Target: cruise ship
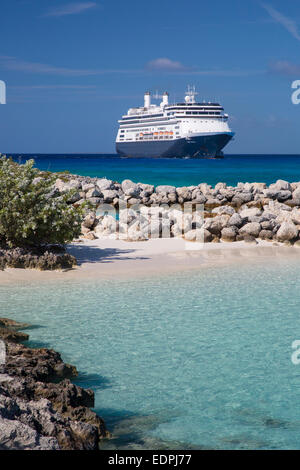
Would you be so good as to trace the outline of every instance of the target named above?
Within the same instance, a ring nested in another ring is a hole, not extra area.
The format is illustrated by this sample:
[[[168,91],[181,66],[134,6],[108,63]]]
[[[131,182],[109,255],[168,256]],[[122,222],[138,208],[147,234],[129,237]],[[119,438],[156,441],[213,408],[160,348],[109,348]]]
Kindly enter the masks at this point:
[[[223,156],[222,150],[235,134],[230,129],[228,123],[228,116],[220,104],[209,102],[196,102],[195,98],[196,94],[195,87],[188,87],[184,102],[173,104],[169,104],[169,95],[166,91],[162,96],[155,95],[162,100],[160,104],[151,104],[151,92],[144,93],[144,107],[130,108],[127,113],[119,121],[119,128],[116,140],[116,150],[119,155],[129,157],[172,157],[217,158]]]

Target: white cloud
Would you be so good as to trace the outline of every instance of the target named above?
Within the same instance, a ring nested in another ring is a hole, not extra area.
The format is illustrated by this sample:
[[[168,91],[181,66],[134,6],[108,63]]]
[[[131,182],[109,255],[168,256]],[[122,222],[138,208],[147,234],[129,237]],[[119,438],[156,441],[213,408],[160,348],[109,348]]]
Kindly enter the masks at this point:
[[[18,71],[23,72],[38,74],[56,75],[73,77],[82,76],[100,75],[112,73],[131,73],[137,71],[131,70],[105,69],[75,69],[63,67],[52,66],[52,65],[35,62],[32,62],[20,60],[14,57],[0,56],[0,67],[6,70]]]
[[[273,8],[270,4],[262,3],[261,5],[268,13],[273,20],[280,24],[295,38],[300,41],[300,34],[298,30],[297,23],[293,20],[288,17],[285,16],[277,10]]]
[[[277,73],[291,76],[298,75],[300,74],[300,64],[296,64],[288,61],[277,61],[269,65],[269,71]]]
[[[60,6],[62,7],[55,8],[51,10],[44,15],[42,16],[51,17],[59,17],[69,15],[78,14],[82,12],[91,8],[94,8],[97,4],[94,2],[77,2],[75,3],[71,3]]]
[[[225,70],[216,68],[210,69],[204,69],[190,68],[183,66],[180,62],[172,61],[169,59],[157,59],[147,63],[145,67],[140,69],[80,69],[61,67],[35,62],[20,60],[15,57],[0,56],[0,69],[35,74],[73,77],[96,76],[114,74],[143,75],[150,73],[160,73],[164,72],[168,74],[181,74],[189,76],[197,75],[202,76],[224,76],[233,77],[255,75],[266,73],[262,70],[230,69]]]
[[[146,68],[149,70],[160,71],[182,71],[187,69],[185,66],[178,61],[174,61],[168,58],[158,58],[156,59],[151,61],[146,64]]]

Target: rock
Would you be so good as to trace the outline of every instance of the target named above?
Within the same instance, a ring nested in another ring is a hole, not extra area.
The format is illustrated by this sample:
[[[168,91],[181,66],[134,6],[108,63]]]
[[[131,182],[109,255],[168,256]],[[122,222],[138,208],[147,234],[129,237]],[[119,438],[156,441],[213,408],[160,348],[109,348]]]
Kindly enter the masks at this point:
[[[0,366],[0,450],[18,449],[49,450],[99,450],[99,440],[110,436],[106,429],[103,420],[89,408],[94,406],[94,394],[92,390],[82,388],[70,382],[66,377],[76,375],[76,368],[64,363],[57,352],[43,348],[39,349],[32,349],[19,344],[8,342],[5,338],[6,354],[6,363]],[[20,324],[4,318],[0,320],[5,330],[13,331],[6,327],[19,328]]]
[[[245,243],[257,244],[256,238],[254,236],[248,235],[246,235],[248,234],[244,235],[243,240]]]
[[[195,189],[192,193],[192,200],[194,203],[203,204],[207,201],[207,198],[203,195],[199,189]]]
[[[262,230],[271,231],[273,231],[274,227],[275,227],[276,223],[273,218],[270,220],[265,220],[261,222],[260,222]]]
[[[221,206],[221,204],[220,200],[216,199],[217,198],[208,197],[205,203],[205,208],[210,209],[212,209]]]
[[[21,329],[28,328],[30,325],[26,323],[20,323],[8,318],[1,317],[0,320],[0,327],[3,328],[15,329],[16,330]]]
[[[248,223],[240,228],[239,233],[242,235],[247,235],[251,236],[255,238],[258,237],[259,234],[261,230],[261,226],[260,224],[256,222],[251,222],[253,223]]]
[[[141,189],[138,184],[135,183],[130,180],[124,180],[121,185],[123,193],[127,196],[133,197],[137,197],[140,195]]]
[[[221,189],[226,189],[227,185],[226,183],[222,182],[218,183],[215,185],[215,190],[219,191]]]
[[[278,189],[274,189],[266,188],[268,189],[264,190],[264,195],[265,197],[273,200],[277,199],[279,191]]]
[[[175,193],[176,195],[176,187],[168,185],[161,185],[156,187],[156,193],[158,194],[165,193],[163,194]]]
[[[176,190],[178,198],[178,202],[181,204],[185,203],[183,202],[191,201],[192,199],[192,191],[187,187],[178,187],[180,188],[176,188]]]
[[[140,193],[141,197],[149,197],[153,194],[154,190],[154,186],[149,184],[138,183],[138,186],[141,192]]]
[[[101,193],[98,189],[94,188],[93,188],[89,190],[88,190],[86,194],[86,198],[97,198],[101,197],[102,194]]]
[[[85,217],[82,223],[83,226],[89,229],[93,228],[96,222],[96,214],[93,212],[89,212]]]
[[[236,213],[234,213],[229,220],[228,223],[229,226],[235,226],[239,228],[242,226],[243,222],[242,218],[241,218],[240,214]]]
[[[277,195],[277,200],[280,202],[284,202],[292,197],[292,192],[288,190],[280,190]]]
[[[62,179],[58,178],[55,182],[55,188],[57,188],[60,192],[64,192],[69,191],[72,189],[76,189],[77,190],[81,189],[81,182],[78,180],[73,179],[68,181],[63,181]]]
[[[102,194],[104,203],[112,203],[115,198],[118,197],[118,192],[115,190],[102,190]]]
[[[240,211],[239,214],[242,219],[246,219],[250,222],[253,217],[259,217],[262,213],[263,212],[259,209],[254,207],[255,208],[247,208]]]
[[[114,185],[112,181],[113,180],[105,179],[107,178],[102,178],[97,180],[96,184],[100,191],[103,192],[103,190],[107,190],[114,189]]]
[[[89,240],[93,240],[97,239],[97,236],[93,233],[95,232],[90,232],[92,231],[85,233],[83,237],[84,238]]]
[[[300,225],[300,210],[298,209],[293,209],[293,211],[291,213],[291,221],[297,225]]]
[[[226,227],[222,229],[221,234],[221,239],[226,242],[232,242],[236,240],[236,236],[238,232],[238,228],[233,226],[229,227]]]
[[[0,338],[3,340],[13,342],[19,343],[18,342],[26,341],[29,339],[29,335],[25,333],[9,329],[0,327]]]
[[[81,201],[81,197],[79,192],[74,192],[76,193],[72,194],[68,200],[68,203],[72,203],[72,204],[79,201],[80,199]]]
[[[237,205],[240,205],[240,201],[242,204],[245,203],[250,202],[253,198],[253,196],[251,192],[237,192],[235,196],[232,198],[232,202],[235,203],[237,203]]]
[[[0,450],[59,450],[60,448],[57,439],[43,436],[29,426],[21,422],[17,419],[6,419],[1,416],[1,407],[0,409]]]
[[[212,209],[212,213],[214,214],[221,215],[226,214],[231,216],[236,213],[233,207],[224,205],[226,206],[215,207],[217,208]]]
[[[273,238],[273,234],[272,230],[268,230],[265,229],[261,230],[259,234],[259,238],[265,240],[271,240]]]
[[[292,193],[293,200],[294,199],[298,199],[299,201],[300,197],[300,186],[298,185]]]
[[[285,191],[285,190],[292,191],[292,187],[291,187],[290,183],[284,180],[277,180],[276,183],[270,185],[269,188],[278,191],[278,192],[282,190]]]
[[[44,270],[69,269],[76,265],[76,259],[71,255],[64,252],[64,249],[57,250],[54,246],[49,245],[49,246],[23,249],[19,248],[9,249],[0,249],[0,266],[4,269],[5,267],[18,268],[24,268]]]
[[[196,230],[191,230],[187,232],[184,235],[184,239],[187,241],[195,241],[196,239]]]
[[[290,241],[297,238],[299,231],[295,225],[291,222],[283,222],[278,230],[276,235],[276,239],[281,242]]]
[[[82,191],[86,193],[87,192],[91,190],[95,189],[95,185],[92,183],[83,183],[82,186]]]
[[[199,229],[203,231],[203,233],[202,238],[204,243],[208,243],[212,241],[213,239],[213,235],[207,230],[203,228],[201,229]]]
[[[211,234],[216,236],[220,239],[222,229],[226,226],[230,217],[229,215],[224,215],[220,216],[217,216],[211,219],[206,219],[204,223],[204,228],[208,230]]]

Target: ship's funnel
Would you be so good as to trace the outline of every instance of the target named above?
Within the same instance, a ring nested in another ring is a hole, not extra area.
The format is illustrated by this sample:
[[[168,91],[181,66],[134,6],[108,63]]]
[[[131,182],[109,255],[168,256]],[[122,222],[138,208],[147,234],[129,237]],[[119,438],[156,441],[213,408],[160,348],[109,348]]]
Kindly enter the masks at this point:
[[[144,95],[144,107],[146,108],[150,108],[151,100],[151,96],[150,92],[146,92]]]
[[[162,101],[162,105],[164,106],[168,105],[168,100],[169,96],[168,92],[166,92],[163,94]]]

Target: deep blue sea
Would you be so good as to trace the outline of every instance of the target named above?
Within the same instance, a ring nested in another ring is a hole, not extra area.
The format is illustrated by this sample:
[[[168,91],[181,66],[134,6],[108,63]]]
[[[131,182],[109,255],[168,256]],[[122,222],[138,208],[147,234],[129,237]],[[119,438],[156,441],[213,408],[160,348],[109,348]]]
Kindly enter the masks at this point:
[[[235,185],[239,182],[265,182],[269,184],[279,179],[285,179],[291,182],[300,180],[300,155],[225,155],[225,159],[149,159],[122,158],[116,155],[92,154],[94,155],[82,154],[59,155],[55,154],[13,154],[13,158],[17,161],[23,162],[30,158],[34,158],[38,168],[55,172],[67,170],[75,174],[94,177],[105,177],[120,182],[125,179],[157,185],[166,184],[177,186],[197,185],[203,182],[213,185],[219,182],[225,182],[229,185]]]

